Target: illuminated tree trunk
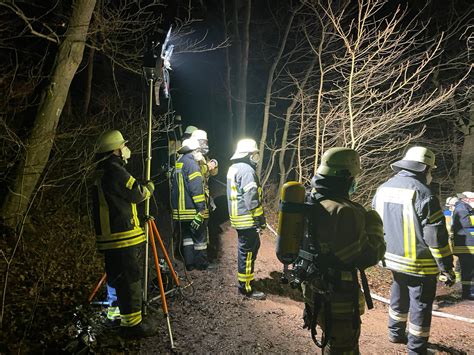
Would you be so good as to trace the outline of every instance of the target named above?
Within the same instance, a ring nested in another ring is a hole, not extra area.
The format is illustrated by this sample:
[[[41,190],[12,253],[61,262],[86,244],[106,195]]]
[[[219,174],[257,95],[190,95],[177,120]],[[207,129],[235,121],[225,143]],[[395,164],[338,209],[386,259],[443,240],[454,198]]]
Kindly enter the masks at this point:
[[[242,48],[241,55],[241,71],[239,79],[239,108],[238,133],[240,139],[246,134],[246,116],[247,94],[247,82],[248,68],[249,46],[250,42],[249,33],[250,22],[251,12],[251,0],[247,0],[245,20],[243,30]]]
[[[68,29],[59,47],[49,84],[44,90],[41,102],[37,112],[34,124],[26,142],[22,160],[19,165],[16,175],[3,204],[1,211],[5,224],[13,228],[17,226],[26,214],[38,183],[48,161],[55,137],[57,127],[69,90],[70,86],[78,67],[82,60],[87,34],[92,14],[97,0],[76,0],[73,5],[73,9],[70,19]]]
[[[471,191],[471,193],[474,189],[474,102],[471,98],[470,109],[469,115],[470,113],[469,122],[462,129],[464,135],[464,139],[463,146],[461,154],[459,161],[459,167],[458,174],[456,180],[455,188],[456,192]]]

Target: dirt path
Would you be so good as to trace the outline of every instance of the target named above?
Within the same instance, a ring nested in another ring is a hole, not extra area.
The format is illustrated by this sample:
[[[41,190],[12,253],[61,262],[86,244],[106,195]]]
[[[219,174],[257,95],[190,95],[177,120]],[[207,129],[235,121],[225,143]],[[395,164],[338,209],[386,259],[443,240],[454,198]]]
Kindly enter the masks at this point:
[[[229,227],[228,223],[223,223],[219,239],[218,261],[219,269],[212,271],[195,271],[188,273],[189,280],[193,282],[194,295],[189,295],[182,300],[174,299],[170,300],[170,311],[176,347],[178,352],[189,353],[214,353],[320,353],[311,340],[309,332],[301,328],[303,306],[299,293],[279,283],[281,265],[274,254],[274,237],[268,231],[263,235],[261,248],[257,259],[255,273],[257,280],[257,288],[267,293],[267,300],[263,301],[246,300],[237,295],[236,280],[236,232]],[[375,300],[375,308],[363,315],[362,333],[360,343],[362,354],[405,354],[405,345],[393,345],[387,341],[387,306]],[[438,353],[468,353],[474,349],[474,325],[458,321],[433,317],[430,341]],[[136,350],[147,352],[169,352],[169,340],[164,320],[162,321],[159,339],[152,339],[142,342]],[[466,303],[455,307],[466,309],[466,313],[472,313],[474,306]],[[188,287],[186,294],[192,292]]]

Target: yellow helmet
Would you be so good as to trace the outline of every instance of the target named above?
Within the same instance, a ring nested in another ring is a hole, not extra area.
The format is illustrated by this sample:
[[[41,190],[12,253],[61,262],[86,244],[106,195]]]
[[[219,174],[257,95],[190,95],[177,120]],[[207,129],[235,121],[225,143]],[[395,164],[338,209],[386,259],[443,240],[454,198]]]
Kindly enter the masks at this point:
[[[112,130],[104,133],[98,140],[98,146],[97,153],[103,153],[113,151],[121,148],[128,142],[123,137],[120,131],[116,130]]]
[[[356,177],[361,172],[360,163],[360,157],[357,151],[349,148],[339,147],[329,148],[323,155],[321,162],[317,170],[318,174],[326,176],[347,177]]]

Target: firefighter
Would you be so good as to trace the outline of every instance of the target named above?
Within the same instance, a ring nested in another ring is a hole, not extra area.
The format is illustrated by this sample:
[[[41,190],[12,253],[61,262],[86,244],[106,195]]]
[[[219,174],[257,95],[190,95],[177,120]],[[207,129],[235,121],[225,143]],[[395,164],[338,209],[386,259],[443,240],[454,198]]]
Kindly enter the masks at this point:
[[[206,131],[198,129],[192,132],[191,137],[195,139],[199,142],[199,147],[195,155],[195,157],[198,162],[199,163],[204,180],[204,184],[206,200],[211,211],[215,211],[215,203],[210,195],[209,186],[209,177],[218,175],[218,163],[216,159],[209,159],[208,155],[209,151],[208,140]]]
[[[141,268],[138,258],[138,252],[145,240],[145,235],[139,221],[136,204],[150,198],[154,190],[152,181],[142,185],[125,169],[125,165],[132,154],[120,131],[114,130],[103,134],[99,140],[97,154],[97,174],[93,189],[93,214],[98,250],[104,254],[105,260],[105,267],[109,289],[109,299],[113,300],[112,306],[116,306],[113,288],[116,292],[116,300],[120,313],[119,318],[115,308],[109,309],[108,315],[111,320],[120,318],[120,326],[122,335],[126,337],[143,337],[155,334],[155,329],[142,321],[142,295]]]
[[[183,141],[183,145],[178,152],[180,156],[176,163],[175,170],[172,179],[171,197],[172,213],[173,219],[177,224],[182,236],[183,255],[186,269],[190,271],[195,269],[204,270],[210,266],[207,257],[207,222],[209,217],[209,213],[204,192],[204,179],[200,168],[195,156],[199,147],[199,142],[191,138]]]
[[[312,188],[309,198],[310,206],[316,206],[320,209],[311,209],[308,215],[308,251],[312,250],[317,251],[318,257],[314,262],[319,276],[310,278],[302,283],[303,296],[305,300],[304,327],[310,329],[318,323],[327,337],[328,342],[324,347],[323,354],[359,354],[358,342],[361,329],[360,315],[364,313],[364,296],[360,290],[357,273],[358,269],[366,281],[364,269],[375,264],[382,259],[385,249],[382,223],[376,211],[367,211],[364,207],[350,200],[351,193],[355,192],[357,175],[361,172],[359,155],[354,149],[336,147],[328,150],[324,153],[316,174],[311,181]],[[364,292],[367,299],[371,296],[368,290],[365,286]],[[324,294],[324,299],[319,298]]]
[[[453,238],[452,229],[451,230],[452,224],[452,218],[455,205],[458,201],[458,197],[453,196],[455,197],[448,197],[446,200],[445,206],[446,208],[443,212],[443,213],[445,217],[446,226],[450,240],[454,239]]]
[[[181,138],[181,141],[184,142],[184,140],[189,139],[194,131],[196,131],[198,128],[194,126],[190,125],[191,126],[187,126]]]
[[[259,155],[256,142],[252,139],[243,139],[238,142],[236,150],[231,159],[233,163],[230,167],[227,173],[227,193],[229,216],[232,227],[237,230],[238,238],[238,292],[248,298],[259,300],[265,299],[265,293],[255,290],[254,285],[254,266],[260,245],[260,230],[266,228],[266,221],[263,208],[262,199],[262,189],[255,170],[259,160]]]
[[[390,165],[396,174],[378,188],[373,203],[383,220],[387,250],[385,254],[386,267],[392,271],[393,278],[390,303],[388,328],[390,342],[407,344],[409,354],[423,354],[427,352],[427,345],[430,332],[431,314],[436,291],[437,275],[441,273],[447,286],[454,285],[453,258],[448,241],[448,234],[443,213],[438,199],[430,189],[432,171],[435,167],[435,155],[431,150],[420,146],[410,148],[401,160]]]
[[[455,204],[453,215],[452,231],[454,236],[454,245],[453,249],[454,253],[458,258],[458,263],[457,267],[459,274],[462,287],[462,299],[474,300],[474,209],[469,203],[469,199],[474,199],[474,193],[470,192],[464,192],[460,195],[461,199]]]

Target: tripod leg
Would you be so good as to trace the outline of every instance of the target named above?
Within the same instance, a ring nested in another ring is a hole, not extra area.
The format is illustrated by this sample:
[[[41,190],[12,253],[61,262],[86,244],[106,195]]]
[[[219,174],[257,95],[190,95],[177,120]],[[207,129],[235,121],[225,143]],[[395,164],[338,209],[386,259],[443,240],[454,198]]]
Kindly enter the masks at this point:
[[[156,246],[154,238],[154,234],[153,231],[150,235],[150,239],[152,247],[155,264],[158,279],[159,283],[160,293],[162,300],[162,307],[164,315],[167,320],[167,324],[169,336],[170,336],[171,348],[174,349],[174,344],[172,332],[169,317],[167,303],[162,278],[158,257]],[[154,230],[157,231],[156,227],[153,220],[148,221],[150,230],[154,225]]]
[[[152,219],[151,224],[154,233],[153,233],[158,241],[162,252],[168,265],[172,275],[174,281],[179,288],[180,285],[179,280],[175,272],[170,259],[167,252],[163,242],[156,226],[156,225]]]
[[[88,299],[88,302],[91,303],[98,291],[104,283],[106,280],[106,273],[104,273],[99,281],[92,292]]]

